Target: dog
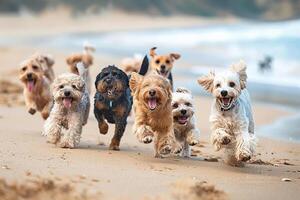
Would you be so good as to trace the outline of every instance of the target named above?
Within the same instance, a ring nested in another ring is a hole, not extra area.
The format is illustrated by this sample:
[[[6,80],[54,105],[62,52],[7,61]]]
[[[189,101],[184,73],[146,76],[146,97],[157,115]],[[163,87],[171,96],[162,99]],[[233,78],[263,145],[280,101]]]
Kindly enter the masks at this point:
[[[54,104],[49,117],[45,122],[44,127],[43,135],[47,136],[47,140],[49,143],[56,144],[63,148],[75,148],[79,144],[82,131],[82,128],[87,122],[89,114],[90,103],[89,94],[87,89],[86,84],[83,78],[86,72],[86,68],[82,64],[78,64],[77,66],[80,76],[72,73],[66,73],[62,74],[55,79],[52,86],[53,88]]]
[[[173,92],[172,99],[172,107],[173,121],[174,133],[177,140],[182,145],[183,149],[181,153],[182,157],[189,157],[190,155],[190,147],[188,146],[193,146],[199,143],[198,137],[199,139],[200,132],[196,127],[196,122],[194,112],[195,112],[192,94],[191,93],[190,91],[184,88],[177,88],[175,92]]]
[[[83,63],[83,64],[87,70],[87,78],[86,83],[89,94],[91,91],[91,80],[89,71],[89,67],[94,64],[93,63],[94,58],[93,58],[92,54],[95,50],[95,49],[92,45],[88,43],[84,43],[83,47],[84,47],[83,53],[79,53],[73,54],[67,57],[66,59],[66,63],[67,63],[69,67],[69,71],[72,73],[79,75],[79,73],[76,65],[78,64],[76,63]]]
[[[108,130],[108,126],[107,122],[110,123],[115,124],[115,131],[109,147],[110,150],[120,150],[120,142],[125,130],[127,123],[127,118],[131,110],[132,106],[132,97],[130,93],[129,84],[129,79],[125,72],[114,66],[107,66],[97,75],[95,83],[96,91],[94,99],[94,114],[98,122],[98,126],[100,134],[107,134]]]
[[[148,71],[150,71],[150,73],[154,73],[160,75],[165,78],[166,78],[170,81],[172,89],[173,92],[173,79],[171,71],[173,67],[174,63],[174,61],[179,59],[181,56],[180,54],[176,53],[172,53],[164,55],[157,55],[155,51],[157,48],[158,47],[155,47],[151,48],[149,53],[151,57],[150,64],[150,70],[148,70],[149,66],[144,65],[144,68],[142,64],[142,66],[138,74],[145,75],[149,73]]]
[[[49,115],[52,105],[53,100],[50,89],[50,80],[46,77],[45,72],[43,68],[43,65],[34,58],[30,58],[20,63],[19,76],[19,80],[23,83],[24,87],[23,94],[25,98],[25,103],[29,113],[32,115],[37,111],[41,112],[42,119],[47,119]]]
[[[41,65],[44,72],[44,74],[48,79],[50,82],[51,84],[55,78],[54,69],[53,71],[53,66],[55,62],[52,56],[53,55],[47,54],[35,53],[32,57],[32,59],[36,59],[40,64]]]
[[[182,148],[177,142],[174,135],[173,124],[172,110],[171,106],[172,94],[171,86],[168,80],[161,76],[156,74],[150,74],[146,76],[143,76],[133,72],[130,79],[129,84],[130,88],[132,92],[134,102],[135,120],[133,130],[139,141],[146,144],[150,143],[154,140],[155,157],[160,158],[172,152],[176,154],[180,152]]]
[[[211,72],[209,74],[198,79],[198,83],[207,91],[211,93],[214,97],[210,119],[212,132],[211,139],[214,146],[217,151],[224,148],[226,157],[224,162],[234,166],[242,166],[246,161],[250,160],[254,153],[256,145],[256,137],[254,133],[254,123],[249,93],[246,88],[247,80],[246,65],[242,60],[240,62],[231,66],[230,69],[224,72],[217,73]]]
[[[143,57],[141,56],[143,55],[138,54],[134,54],[134,56],[133,57],[129,57],[125,58],[121,61],[121,66],[124,71],[127,75],[129,75],[133,72],[134,72],[138,73],[142,64]]]

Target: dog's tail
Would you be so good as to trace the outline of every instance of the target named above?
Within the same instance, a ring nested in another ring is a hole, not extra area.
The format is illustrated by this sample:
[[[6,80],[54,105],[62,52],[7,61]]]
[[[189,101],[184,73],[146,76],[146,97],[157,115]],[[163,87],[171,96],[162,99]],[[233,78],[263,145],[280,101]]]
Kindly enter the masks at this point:
[[[78,69],[79,76],[81,76],[84,81],[87,82],[88,75],[88,71],[86,67],[85,67],[83,62],[78,62],[76,65],[77,71]]]
[[[93,45],[87,41],[86,40],[83,44],[83,49],[84,47],[83,53],[86,54],[91,54],[96,51],[96,48],[93,46],[95,45]]]
[[[139,72],[139,74],[144,76],[147,72],[149,68],[149,61],[147,55],[145,55],[142,62]]]

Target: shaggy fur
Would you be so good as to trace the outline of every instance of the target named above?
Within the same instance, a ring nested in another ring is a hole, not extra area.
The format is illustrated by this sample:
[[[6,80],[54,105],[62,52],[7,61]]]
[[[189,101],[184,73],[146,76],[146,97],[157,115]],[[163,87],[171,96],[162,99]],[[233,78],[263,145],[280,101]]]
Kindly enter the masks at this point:
[[[254,134],[254,124],[249,94],[246,88],[247,75],[246,72],[246,67],[245,63],[241,62],[231,66],[229,70],[227,71],[215,74],[211,72],[209,75],[201,77],[198,81],[207,91],[213,94],[214,98],[210,119],[212,131],[211,139],[216,150],[225,149],[226,157],[225,162],[231,165],[238,166],[243,165],[243,162],[248,161],[253,156],[256,144],[256,138]]]
[[[44,125],[44,129],[43,134],[47,136],[47,142],[55,144],[59,144],[60,147],[65,148],[74,148],[79,144],[82,131],[82,126],[86,124],[88,118],[90,105],[89,96],[85,83],[82,77],[75,74],[65,73],[56,78],[53,84],[53,94],[55,103],[52,109],[49,117],[46,121]],[[82,69],[79,69],[80,75],[85,69],[81,65]]]
[[[178,88],[177,87],[176,92],[173,93],[172,102],[173,124],[175,136],[178,142],[183,146],[182,155],[184,157],[189,157],[190,155],[190,147],[188,146],[193,146],[199,143],[199,136],[200,132],[196,127],[195,121],[196,123],[194,112],[195,112],[192,94],[191,93],[190,91],[184,88]]]
[[[37,62],[39,62],[44,72],[44,74],[52,84],[53,80],[54,82],[55,77],[54,70],[53,71],[53,66],[55,62],[53,58],[50,54],[45,54],[37,53],[32,56],[32,59],[36,59]]]
[[[84,48],[83,53],[72,54],[66,58],[66,61],[69,67],[69,71],[72,73],[79,75],[79,73],[77,67],[76,68],[77,63],[83,63],[84,66],[87,70],[87,78],[86,83],[89,94],[91,91],[91,80],[89,70],[89,68],[92,64],[93,66],[93,59],[92,52],[96,51],[95,50],[95,49],[92,45],[88,44],[84,44]]]
[[[108,66],[101,71],[97,76],[95,82],[96,92],[94,100],[94,113],[96,118],[98,122],[99,132],[102,134],[106,134],[108,131],[108,126],[107,122],[115,124],[115,132],[110,144],[109,149],[114,150],[119,150],[120,142],[125,130],[127,123],[127,118],[131,110],[132,106],[132,98],[130,93],[129,84],[129,80],[126,74],[121,70],[114,66]]]
[[[145,77],[133,72],[131,76],[130,83],[130,87],[134,100],[135,119],[134,126],[133,130],[139,141],[145,143],[150,143],[154,140],[155,157],[160,157],[163,155],[169,154],[172,150],[175,153],[179,153],[181,150],[181,146],[176,142],[174,134],[173,125],[173,121],[171,103],[172,95],[171,86],[169,82],[164,78],[158,75],[152,74],[145,76]]]
[[[30,59],[23,61],[20,66],[19,73],[19,78],[23,84],[24,88],[23,92],[25,99],[25,103],[29,113],[33,115],[37,111],[41,112],[43,119],[47,119],[49,115],[52,104],[52,96],[50,90],[50,83],[49,79],[45,75],[45,73],[42,64],[35,59],[31,57]]]

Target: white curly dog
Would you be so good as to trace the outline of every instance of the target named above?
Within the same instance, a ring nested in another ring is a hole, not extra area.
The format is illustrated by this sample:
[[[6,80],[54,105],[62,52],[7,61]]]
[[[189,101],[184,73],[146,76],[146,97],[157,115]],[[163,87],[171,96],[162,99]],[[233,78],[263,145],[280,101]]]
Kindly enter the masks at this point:
[[[89,115],[90,103],[88,91],[86,85],[85,80],[87,76],[85,67],[81,63],[77,65],[80,76],[75,74],[70,73],[66,73],[59,76],[55,79],[52,86],[53,88],[54,104],[49,117],[45,122],[44,127],[43,135],[47,135],[47,141],[50,143],[57,144],[63,148],[74,148],[79,144],[82,131],[82,126],[86,124]]]
[[[224,148],[226,156],[225,161],[228,164],[235,166],[241,166],[253,156],[256,145],[256,138],[254,134],[254,124],[249,94],[246,88],[247,77],[246,68],[246,64],[240,60],[240,62],[231,66],[229,70],[217,73],[211,72],[207,75],[200,78],[198,82],[203,88],[214,95],[214,100],[212,106],[210,118],[211,126],[212,130],[211,139],[214,146],[217,151]]]

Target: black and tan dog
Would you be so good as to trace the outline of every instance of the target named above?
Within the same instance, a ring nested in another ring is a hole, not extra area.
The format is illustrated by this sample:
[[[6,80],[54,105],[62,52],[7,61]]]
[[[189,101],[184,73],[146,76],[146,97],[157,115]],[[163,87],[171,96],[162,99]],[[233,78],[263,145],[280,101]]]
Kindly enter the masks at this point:
[[[106,134],[108,131],[108,126],[107,122],[110,123],[115,124],[115,132],[113,137],[111,141],[109,149],[114,150],[119,150],[120,141],[122,137],[126,127],[127,123],[127,118],[131,110],[132,106],[132,98],[130,93],[129,84],[129,79],[126,73],[114,66],[109,66],[105,68],[97,75],[95,83],[96,89],[96,93],[94,99],[94,113],[98,123],[99,130],[101,134]]]

